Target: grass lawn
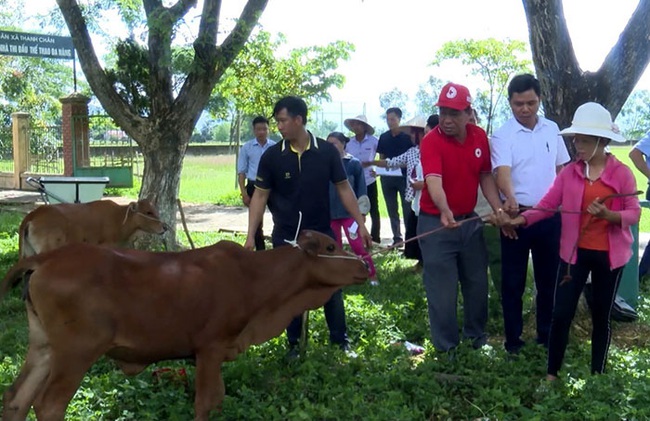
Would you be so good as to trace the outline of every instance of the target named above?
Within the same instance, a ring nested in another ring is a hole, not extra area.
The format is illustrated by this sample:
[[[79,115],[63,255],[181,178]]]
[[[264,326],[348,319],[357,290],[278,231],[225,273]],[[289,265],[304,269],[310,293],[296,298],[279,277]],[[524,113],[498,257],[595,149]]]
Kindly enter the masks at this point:
[[[13,160],[1,160],[0,158],[0,172],[9,172],[13,173],[14,169],[14,164]]]
[[[359,357],[353,360],[328,343],[328,333],[322,310],[311,312],[310,343],[305,360],[289,363],[283,358],[286,351],[284,335],[251,348],[223,368],[226,396],[222,413],[212,415],[213,420],[480,420],[560,420],[648,419],[650,415],[650,303],[644,297],[650,291],[646,285],[639,305],[640,321],[633,324],[613,324],[613,343],[609,353],[608,375],[590,376],[589,317],[583,312],[578,315],[559,382],[546,391],[539,388],[545,371],[545,350],[529,343],[517,358],[509,357],[502,348],[502,320],[498,299],[492,293],[489,302],[489,346],[474,351],[468,344],[460,345],[453,360],[430,346],[426,302],[420,276],[410,270],[412,263],[395,254],[387,254],[376,260],[381,283],[377,288],[367,284],[344,289],[349,336]],[[188,420],[193,416],[194,366],[188,361],[159,362],[135,377],[126,377],[112,361],[102,358],[90,369],[68,408],[65,420]],[[20,288],[14,288],[0,304],[0,394],[15,380],[26,352],[28,333],[25,311]],[[17,229],[22,216],[9,211],[0,211],[0,273],[4,274],[17,259]],[[530,311],[532,288],[529,282],[524,305],[526,341],[534,342],[534,314]],[[243,242],[243,237],[210,233],[192,233],[197,245],[211,244],[222,238]],[[413,357],[397,342],[406,340],[425,345],[425,354]]]
[[[622,162],[632,169],[637,181],[637,189],[641,190],[645,193],[648,188],[648,179],[635,168],[628,155],[630,151],[630,147],[626,146],[614,146],[610,148],[612,153]],[[639,225],[639,232],[650,232],[650,210],[644,209],[642,212],[641,219]],[[639,199],[645,199],[645,194],[639,196]]]

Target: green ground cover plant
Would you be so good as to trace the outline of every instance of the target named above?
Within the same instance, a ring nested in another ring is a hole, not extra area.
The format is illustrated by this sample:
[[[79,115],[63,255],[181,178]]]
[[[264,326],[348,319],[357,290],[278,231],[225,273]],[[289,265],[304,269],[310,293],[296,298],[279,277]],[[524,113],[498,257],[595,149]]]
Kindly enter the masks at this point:
[[[609,373],[593,377],[589,372],[590,346],[588,338],[589,318],[582,313],[575,324],[560,381],[546,390],[540,387],[545,371],[545,350],[537,345],[527,345],[519,356],[509,357],[502,348],[500,305],[493,290],[490,299],[489,345],[477,351],[464,343],[452,357],[436,352],[429,343],[426,302],[420,276],[411,270],[413,263],[392,252],[376,259],[381,282],[377,288],[366,284],[345,289],[345,297],[349,334],[359,358],[350,358],[327,342],[328,334],[322,310],[312,311],[310,343],[305,359],[289,363],[284,358],[286,350],[284,336],[251,348],[232,362],[224,364],[224,377],[227,395],[221,412],[213,415],[214,420],[601,420],[650,419],[650,326],[650,302],[645,298],[650,288],[644,283],[639,308],[640,320],[632,324],[613,323],[614,339],[610,350]],[[194,368],[191,362],[160,362],[134,377],[125,377],[110,360],[101,359],[88,373],[68,409],[66,420],[186,420],[192,417]],[[26,352],[28,329],[20,288],[15,288],[0,304],[0,393],[14,381]],[[0,208],[0,274],[4,274],[17,259],[17,229],[23,215]],[[192,233],[195,243],[206,246],[224,238],[242,243],[243,237],[230,234]],[[530,282],[525,301],[526,321],[525,337],[531,342],[534,337],[534,315],[530,313],[532,292]],[[412,356],[397,342],[405,340],[424,345],[427,351],[421,356]]]

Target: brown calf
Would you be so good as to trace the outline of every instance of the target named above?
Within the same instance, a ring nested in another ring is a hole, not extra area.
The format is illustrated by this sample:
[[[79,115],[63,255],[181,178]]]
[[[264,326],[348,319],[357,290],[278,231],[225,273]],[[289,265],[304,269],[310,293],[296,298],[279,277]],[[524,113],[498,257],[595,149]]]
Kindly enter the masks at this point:
[[[163,234],[167,227],[159,218],[158,212],[149,200],[145,199],[125,205],[121,205],[109,200],[102,200],[84,203],[43,205],[28,214],[23,220],[19,229],[19,256],[22,258],[49,251],[70,243],[79,242],[94,244],[102,244],[115,246],[127,242],[134,233],[139,230],[155,234]]]
[[[150,364],[162,360],[194,357],[196,361],[195,400],[195,420],[207,420],[209,413],[222,402],[225,391],[221,373],[221,362],[232,360],[252,344],[259,344],[280,334],[293,317],[308,309],[320,307],[341,287],[364,282],[369,274],[365,263],[342,250],[329,236],[305,230],[298,239],[298,247],[286,247],[260,252],[248,251],[236,243],[223,241],[209,247],[176,253],[154,253],[135,250],[117,250],[86,244],[74,244],[22,260],[12,267],[0,287],[0,299],[16,279],[30,272],[26,302],[29,324],[29,348],[25,362],[17,379],[4,395],[4,421],[23,420],[33,404],[38,420],[63,420],[67,406],[88,369],[102,354],[111,357],[126,374],[137,374]]]

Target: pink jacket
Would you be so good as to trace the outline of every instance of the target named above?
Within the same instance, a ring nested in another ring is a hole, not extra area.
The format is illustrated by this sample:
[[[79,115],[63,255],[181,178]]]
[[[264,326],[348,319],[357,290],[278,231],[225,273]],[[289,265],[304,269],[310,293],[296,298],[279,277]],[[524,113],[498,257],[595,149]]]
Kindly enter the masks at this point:
[[[610,268],[612,269],[624,266],[628,261],[632,254],[631,246],[633,242],[633,238],[630,227],[639,221],[641,211],[638,198],[634,196],[612,198],[610,209],[621,213],[621,226],[609,224],[608,236],[610,248],[609,252]],[[561,206],[561,210],[576,211],[581,210],[584,193],[585,172],[585,165],[583,161],[569,163],[559,174],[550,189],[535,207],[550,209],[556,209]],[[605,168],[601,175],[601,181],[618,193],[633,193],[637,191],[635,179],[630,169],[609,153]],[[560,242],[560,256],[565,262],[576,264],[576,255],[571,256],[578,240],[580,228],[580,214],[572,213],[561,213],[562,226]],[[535,210],[529,210],[522,214],[526,220],[526,225],[533,224],[554,214],[547,211]]]

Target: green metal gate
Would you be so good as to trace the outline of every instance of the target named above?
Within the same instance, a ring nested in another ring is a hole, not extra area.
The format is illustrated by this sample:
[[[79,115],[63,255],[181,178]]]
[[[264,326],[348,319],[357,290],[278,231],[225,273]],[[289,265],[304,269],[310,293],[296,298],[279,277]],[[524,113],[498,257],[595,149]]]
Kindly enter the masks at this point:
[[[72,125],[73,139],[83,139],[82,143],[73,141],[73,176],[78,177],[94,177],[107,176],[110,180],[108,187],[133,187],[133,166],[135,151],[132,139],[116,125],[110,116],[104,115],[91,115],[87,116],[73,116]]]

